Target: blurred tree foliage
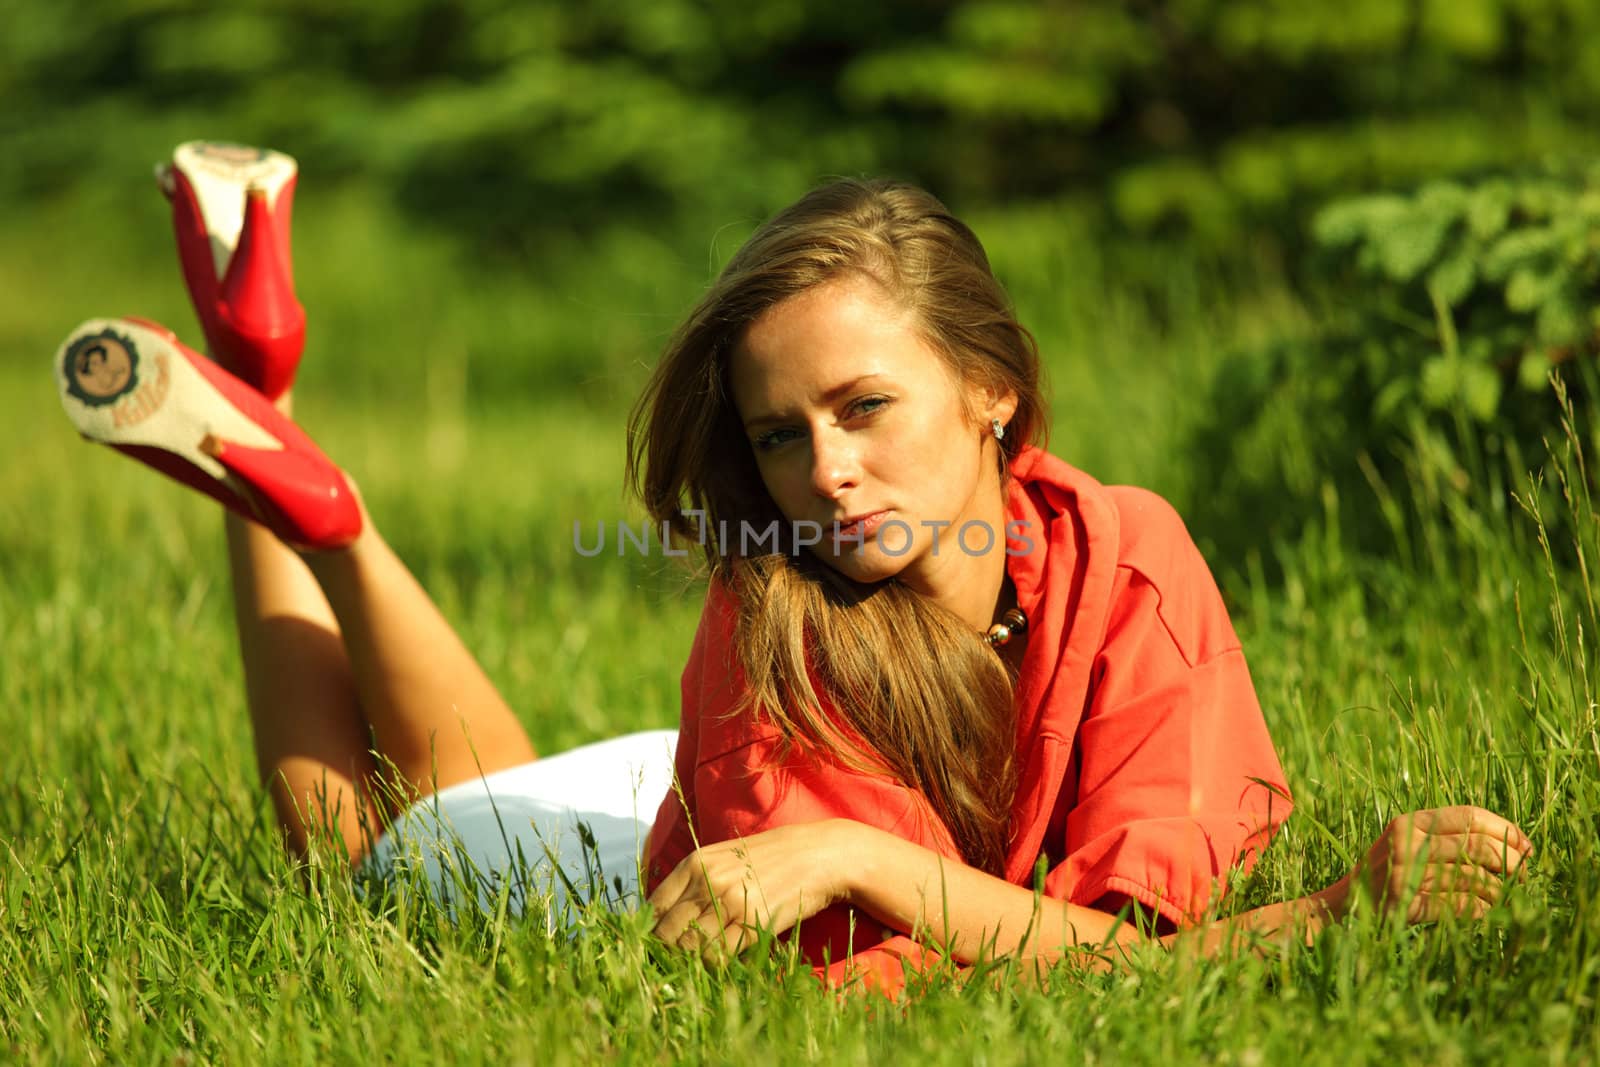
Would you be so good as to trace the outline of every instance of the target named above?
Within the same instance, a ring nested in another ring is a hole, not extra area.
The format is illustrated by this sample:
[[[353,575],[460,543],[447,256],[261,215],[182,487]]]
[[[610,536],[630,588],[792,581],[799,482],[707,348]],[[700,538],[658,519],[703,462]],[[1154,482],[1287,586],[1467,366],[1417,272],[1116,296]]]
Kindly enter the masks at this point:
[[[493,250],[564,236],[580,242],[606,226],[704,226],[765,213],[828,172],[906,173],[966,207],[1079,197],[1119,226],[1200,234],[1221,248],[1254,225],[1275,225],[1333,192],[1383,188],[1521,163],[1590,146],[1600,90],[1600,6],[1588,0],[1060,0],[589,0],[585,3],[491,0],[235,0],[21,0],[0,14],[1,196],[42,196],[74,186],[107,158],[148,158],[172,141],[200,135],[270,143],[296,153],[319,171],[374,174],[408,210]]]

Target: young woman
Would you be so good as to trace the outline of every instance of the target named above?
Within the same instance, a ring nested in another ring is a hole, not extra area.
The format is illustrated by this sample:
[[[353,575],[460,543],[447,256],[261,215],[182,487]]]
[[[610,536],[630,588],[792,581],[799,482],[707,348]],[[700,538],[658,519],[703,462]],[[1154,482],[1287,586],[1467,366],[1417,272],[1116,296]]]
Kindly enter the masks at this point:
[[[758,930],[792,931],[825,978],[895,988],[935,945],[962,963],[1009,953],[1051,960],[1076,947],[1160,936],[1209,951],[1238,932],[1304,937],[1366,898],[1413,921],[1485,911],[1529,853],[1528,839],[1505,819],[1471,806],[1414,813],[1393,821],[1356,870],[1323,891],[1221,920],[1210,918],[1229,881],[1250,865],[1289,811],[1288,794],[1236,639],[1210,573],[1171,507],[1145,490],[1105,487],[1040,448],[1047,422],[1033,338],[1014,318],[976,237],[927,192],[895,182],[833,181],[768,221],[739,251],[675,335],[630,422],[630,477],[650,514],[704,551],[711,584],[684,678],[679,734],[640,734],[539,760],[510,709],[373,525],[346,479],[287,418],[304,323],[289,280],[287,235],[294,162],[276,153],[200,144],[181,146],[165,175],[187,279],[219,369],[158,326],[131,320],[91,320],[66,341],[56,361],[63,401],[79,429],[223,500],[258,761],[294,850],[326,825],[355,861],[388,861],[417,826],[450,825],[486,867],[551,848],[569,864],[581,816],[629,894],[639,847],[658,936],[708,954],[740,951]]]

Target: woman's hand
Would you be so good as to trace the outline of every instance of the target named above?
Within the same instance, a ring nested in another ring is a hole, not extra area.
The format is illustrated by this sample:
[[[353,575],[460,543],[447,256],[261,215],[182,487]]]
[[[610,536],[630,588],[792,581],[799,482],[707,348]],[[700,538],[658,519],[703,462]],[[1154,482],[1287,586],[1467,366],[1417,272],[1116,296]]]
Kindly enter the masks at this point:
[[[702,846],[683,860],[648,897],[657,919],[653,932],[665,942],[714,957],[735,954],[756,941],[758,929],[779,935],[825,908],[848,899],[855,823],[837,819],[784,826],[743,838]]]
[[[1408,924],[1439,920],[1447,915],[1480,918],[1501,896],[1506,878],[1519,874],[1533,846],[1522,830],[1497,814],[1468,805],[1412,812],[1393,819],[1354,870],[1325,892],[1336,918],[1348,913],[1359,888],[1386,913],[1401,914]]]

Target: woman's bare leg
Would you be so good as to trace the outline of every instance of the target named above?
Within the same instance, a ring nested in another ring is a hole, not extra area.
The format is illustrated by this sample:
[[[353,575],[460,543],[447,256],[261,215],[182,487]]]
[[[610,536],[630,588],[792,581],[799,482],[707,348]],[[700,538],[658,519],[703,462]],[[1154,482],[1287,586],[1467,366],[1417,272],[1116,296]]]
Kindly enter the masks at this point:
[[[236,614],[258,762],[292,851],[303,853],[313,835],[329,829],[354,862],[404,802],[460,781],[532,760],[536,755],[520,724],[419,584],[367,520],[362,535],[348,548],[301,557],[262,527],[229,514],[226,521]],[[278,405],[288,414],[287,396]]]
[[[305,560],[337,618],[360,705],[378,754],[399,773],[398,785],[411,799],[469,779],[534,760],[536,754],[523,728],[477,662],[409,570],[368,520],[359,538],[345,549],[305,554]]]
[[[328,831],[354,861],[383,825],[374,795],[378,769],[371,753],[372,739],[358,699],[339,627],[324,595],[302,560],[266,529],[229,513],[225,521],[237,624],[258,765],[291,851],[304,855],[312,836]]]

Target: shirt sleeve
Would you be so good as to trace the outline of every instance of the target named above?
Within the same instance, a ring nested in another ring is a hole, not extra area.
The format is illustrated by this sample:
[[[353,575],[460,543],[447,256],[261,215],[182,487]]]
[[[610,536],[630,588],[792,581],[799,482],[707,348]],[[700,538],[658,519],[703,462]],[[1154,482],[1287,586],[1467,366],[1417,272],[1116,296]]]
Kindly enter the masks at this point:
[[[1064,860],[1047,876],[1046,894],[1086,906],[1114,907],[1131,898],[1179,926],[1197,921],[1219,900],[1231,878],[1248,870],[1292,807],[1242,652],[1214,579],[1174,511],[1157,497],[1141,492],[1131,503],[1140,527],[1115,581],[1106,637],[1095,663],[1089,707],[1077,731],[1077,797],[1065,820]],[[1123,503],[1125,525],[1130,503]]]

